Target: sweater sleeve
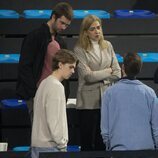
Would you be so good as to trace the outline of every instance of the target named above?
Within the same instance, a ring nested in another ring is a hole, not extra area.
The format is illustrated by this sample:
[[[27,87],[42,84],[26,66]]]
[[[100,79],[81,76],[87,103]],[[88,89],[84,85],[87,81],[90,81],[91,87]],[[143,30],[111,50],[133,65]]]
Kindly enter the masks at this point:
[[[67,126],[66,109],[66,105],[64,93],[64,89],[61,87],[53,87],[52,91],[50,91],[47,97],[46,110],[46,117],[48,125],[51,135],[52,139],[57,145],[57,146],[61,151],[61,149],[66,147],[67,145],[68,140],[67,131]],[[55,92],[54,94],[54,90],[55,88]]]

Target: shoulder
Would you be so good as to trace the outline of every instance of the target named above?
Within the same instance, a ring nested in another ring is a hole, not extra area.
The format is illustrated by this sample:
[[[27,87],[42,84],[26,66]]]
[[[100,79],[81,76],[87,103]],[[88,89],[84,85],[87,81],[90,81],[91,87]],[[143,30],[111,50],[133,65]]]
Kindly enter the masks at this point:
[[[61,82],[56,79],[50,75],[51,76],[49,76],[41,82],[40,86],[44,88],[45,89],[47,89],[48,93],[53,94],[53,95],[58,94],[62,92],[64,92],[64,88]]]
[[[67,46],[64,40],[61,36],[57,34],[55,37],[55,39],[59,44],[62,49],[66,49],[67,47]]]
[[[74,49],[74,53],[78,60],[81,61],[86,59],[86,51],[82,48],[80,46],[76,46]]]
[[[79,46],[78,45],[74,47],[74,52],[76,53],[84,50]]]
[[[143,86],[144,90],[145,89],[147,94],[152,96],[156,96],[156,94],[154,90],[150,87],[147,85],[143,83],[142,82]]]
[[[49,28],[48,28],[47,24],[42,24],[41,26],[29,32],[25,38],[25,39],[32,38],[41,39],[42,36],[42,38],[50,36]]]
[[[105,90],[104,95],[109,95],[107,96],[114,95],[112,94],[116,92],[117,94],[118,92],[120,88],[119,89],[120,85],[119,87],[120,83],[119,81],[114,84],[110,86]]]
[[[103,41],[104,45],[103,50],[106,51],[110,52],[109,53],[113,52],[113,47],[110,41],[106,40]]]
[[[74,52],[76,55],[80,55],[85,53],[85,50],[79,46],[75,46],[74,51]]]
[[[105,44],[109,47],[112,48],[112,45],[110,41],[106,40],[104,40]]]
[[[50,84],[54,85],[52,86],[54,87],[58,87],[63,88],[63,86],[61,82],[51,75],[47,77],[47,80],[49,80]]]
[[[135,80],[135,82],[138,86],[137,87],[139,91],[140,92],[146,95],[146,96],[155,97],[156,97],[156,93],[155,92],[152,88],[145,84],[141,81],[139,80]]]

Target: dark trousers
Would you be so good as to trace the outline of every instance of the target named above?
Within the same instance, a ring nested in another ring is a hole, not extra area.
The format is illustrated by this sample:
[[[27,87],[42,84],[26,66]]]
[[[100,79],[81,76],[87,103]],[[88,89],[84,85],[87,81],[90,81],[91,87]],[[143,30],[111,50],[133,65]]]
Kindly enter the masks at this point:
[[[80,128],[81,146],[81,151],[86,151],[101,150],[105,150],[105,146],[102,139],[100,129],[100,109],[95,109],[97,110],[78,110],[79,118]]]
[[[31,123],[31,127],[32,126],[33,120],[33,106],[34,102],[33,98],[28,99],[30,100],[26,100],[26,102],[28,109],[29,114]]]

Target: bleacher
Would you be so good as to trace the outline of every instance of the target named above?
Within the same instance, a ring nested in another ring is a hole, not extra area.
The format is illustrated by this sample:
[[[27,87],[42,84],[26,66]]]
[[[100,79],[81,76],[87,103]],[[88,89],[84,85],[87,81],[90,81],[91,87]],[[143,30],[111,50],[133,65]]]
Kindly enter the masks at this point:
[[[78,38],[81,22],[83,17],[79,17],[79,11],[87,15],[89,9],[93,14],[92,10],[104,11],[108,14],[106,18],[102,17],[104,37],[111,42],[114,48],[115,52],[122,56],[127,52],[138,52],[151,55],[150,53],[158,53],[158,18],[156,14],[151,18],[141,18],[137,17],[131,18],[119,18],[114,15],[116,10],[127,8],[132,14],[132,10],[137,9],[149,9],[154,12],[155,5],[153,2],[153,9],[146,1],[146,6],[140,5],[139,7],[136,0],[131,1],[129,0],[122,0],[118,1],[110,0],[105,1],[101,0],[93,3],[90,1],[72,1],[67,0],[73,7],[75,9],[78,16],[72,22],[71,26],[61,34],[67,43],[69,49],[73,50],[75,44]],[[57,1],[48,1],[50,0],[38,1],[32,0],[24,3],[20,0],[11,1],[7,0],[0,0],[0,9],[8,9],[17,11],[12,13],[16,16],[14,17],[0,17],[0,55],[1,59],[6,55],[6,57],[19,54],[22,41],[26,34],[49,19],[43,15],[42,18],[36,17],[31,18],[28,16],[24,16],[25,10],[43,10],[45,9],[50,10],[53,5],[57,3]],[[0,110],[0,137],[2,141],[7,141],[9,144],[9,150],[16,146],[30,145],[30,132],[31,126],[29,122],[27,110],[17,108],[5,109],[1,103]],[[0,60],[0,100],[16,98],[15,90],[17,78],[18,59],[17,62]],[[153,81],[153,76],[158,64],[157,60],[152,59],[147,62],[144,61],[142,71],[137,78],[154,89],[158,95],[157,86]],[[78,123],[77,113],[74,106],[67,108],[69,131],[70,138],[69,145],[80,144],[79,136],[78,132],[79,128]],[[77,73],[75,73],[70,79],[70,94],[69,98],[75,99],[76,95],[78,82]],[[154,2],[158,5],[158,2]]]

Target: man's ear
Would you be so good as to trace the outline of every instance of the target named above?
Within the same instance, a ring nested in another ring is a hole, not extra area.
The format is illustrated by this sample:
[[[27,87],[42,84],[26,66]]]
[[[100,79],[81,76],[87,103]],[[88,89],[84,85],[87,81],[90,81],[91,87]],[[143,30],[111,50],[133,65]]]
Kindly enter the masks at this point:
[[[57,17],[53,14],[50,20],[48,21],[50,21],[50,25],[51,25],[57,20],[55,18]]]
[[[124,70],[124,64],[122,64],[121,67],[122,70]]]
[[[121,67],[122,75],[123,77],[126,76],[124,64],[123,63]]]
[[[56,15],[54,13],[52,17],[55,19],[56,17]]]
[[[59,69],[61,69],[63,64],[60,62],[58,63]]]
[[[53,18],[55,22],[56,20],[56,15],[54,13],[52,16],[52,20]]]

